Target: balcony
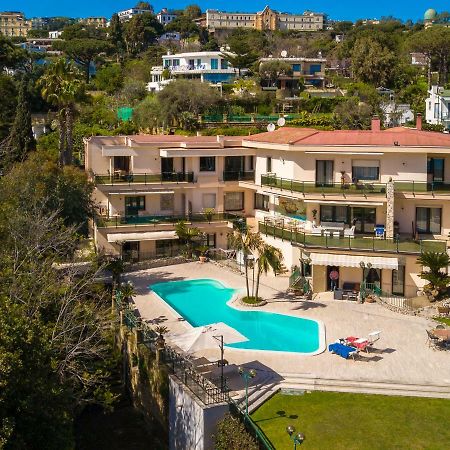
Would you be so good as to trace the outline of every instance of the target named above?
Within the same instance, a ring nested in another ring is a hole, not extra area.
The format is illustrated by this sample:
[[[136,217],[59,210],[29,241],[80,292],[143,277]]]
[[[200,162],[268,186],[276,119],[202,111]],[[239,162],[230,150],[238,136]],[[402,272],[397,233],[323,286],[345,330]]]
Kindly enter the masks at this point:
[[[253,181],[254,183],[255,177],[255,172],[253,171],[224,171],[223,174],[223,180],[224,182],[229,181]]]
[[[414,195],[418,194],[443,195],[450,195],[450,183],[438,182],[431,182],[401,181],[394,181],[394,188],[396,192],[408,193]]]
[[[328,194],[357,195],[367,196],[374,195],[379,195],[386,196],[386,183],[359,182],[355,183],[327,183],[323,184],[315,182],[302,181],[279,177],[269,174],[261,175],[261,185],[283,190],[302,193],[303,195],[310,194],[320,194],[324,196]]]
[[[164,225],[174,225],[181,221],[185,221],[189,223],[203,223],[226,222],[234,222],[240,219],[240,216],[231,213],[223,212],[219,212],[212,214],[199,213],[187,215],[189,214],[158,215],[120,216],[109,217],[96,216],[96,224],[98,228],[109,228],[130,227],[147,226],[151,225],[155,226]]]
[[[137,174],[131,173],[99,174],[94,174],[94,180],[96,184],[114,185],[151,184],[176,183],[194,183],[194,172],[164,172],[162,173],[141,173]]]
[[[338,250],[395,253],[418,254],[429,251],[434,252],[445,252],[447,246],[446,241],[434,240],[417,240],[407,239],[399,237],[394,239],[382,239],[371,236],[357,236],[353,238],[337,238],[326,236],[321,236],[313,235],[287,227],[268,224],[263,222],[259,222],[259,231],[263,234],[282,239],[306,248],[322,248]]]

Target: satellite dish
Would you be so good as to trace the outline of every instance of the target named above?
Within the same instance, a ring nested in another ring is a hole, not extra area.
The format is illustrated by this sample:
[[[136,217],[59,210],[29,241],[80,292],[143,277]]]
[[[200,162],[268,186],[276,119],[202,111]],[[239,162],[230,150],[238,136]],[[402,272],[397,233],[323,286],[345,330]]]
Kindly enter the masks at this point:
[[[282,50],[284,51],[281,51],[281,57],[285,58],[287,55],[288,54],[286,50]]]
[[[274,123],[269,123],[267,126],[267,130],[268,132],[272,132],[275,131],[276,127]]]
[[[277,121],[277,125],[280,127],[283,127],[286,123],[286,121],[284,117],[280,117]]]

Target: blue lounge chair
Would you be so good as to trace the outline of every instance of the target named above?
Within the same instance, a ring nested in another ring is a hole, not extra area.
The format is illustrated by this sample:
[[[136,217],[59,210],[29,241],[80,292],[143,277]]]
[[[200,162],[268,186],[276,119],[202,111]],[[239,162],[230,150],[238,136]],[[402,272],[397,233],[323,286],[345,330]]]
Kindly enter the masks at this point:
[[[338,355],[346,359],[348,359],[350,355],[354,358],[357,353],[358,353],[356,349],[352,347],[336,342],[337,343],[330,344],[329,347],[329,351]]]

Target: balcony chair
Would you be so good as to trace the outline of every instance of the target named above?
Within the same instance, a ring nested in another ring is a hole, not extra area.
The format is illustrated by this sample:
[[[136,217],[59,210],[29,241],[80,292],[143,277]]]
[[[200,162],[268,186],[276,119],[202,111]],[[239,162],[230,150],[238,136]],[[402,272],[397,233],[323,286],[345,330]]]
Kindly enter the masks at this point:
[[[383,225],[377,225],[374,227],[375,237],[378,238],[384,239],[385,237],[385,226]]]
[[[354,238],[355,234],[355,229],[356,227],[354,225],[350,228],[348,228],[344,229],[344,238]]]

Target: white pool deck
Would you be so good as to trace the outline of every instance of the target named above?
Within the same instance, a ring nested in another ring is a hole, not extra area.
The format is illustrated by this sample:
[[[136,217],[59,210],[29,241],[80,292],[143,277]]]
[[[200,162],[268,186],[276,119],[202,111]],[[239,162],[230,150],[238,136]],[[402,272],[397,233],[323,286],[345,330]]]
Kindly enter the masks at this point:
[[[320,320],[325,324],[326,345],[337,339],[352,336],[364,337],[374,331],[381,331],[381,338],[369,354],[361,353],[362,357],[355,360],[346,360],[327,351],[313,356],[292,353],[288,355],[274,352],[260,352],[225,349],[225,358],[232,364],[246,364],[269,368],[279,374],[345,380],[450,386],[450,351],[438,351],[428,347],[425,330],[433,327],[434,322],[421,317],[403,315],[388,310],[377,304],[358,304],[354,302],[332,300],[326,293],[309,302],[295,300],[286,293],[288,277],[262,277],[260,295],[269,302],[261,310]],[[156,324],[164,325],[172,332],[180,333],[189,329],[188,324],[179,321],[173,310],[147,289],[149,285],[157,282],[204,278],[215,279],[232,288],[245,288],[245,279],[239,275],[210,263],[188,263],[140,271],[127,274],[126,278],[134,283],[138,294],[134,300],[142,318]],[[218,350],[211,350],[200,354],[205,356],[218,357]],[[204,299],[207,308],[208,299]]]

